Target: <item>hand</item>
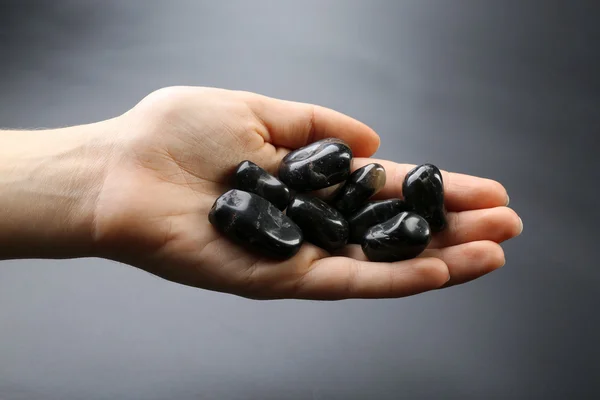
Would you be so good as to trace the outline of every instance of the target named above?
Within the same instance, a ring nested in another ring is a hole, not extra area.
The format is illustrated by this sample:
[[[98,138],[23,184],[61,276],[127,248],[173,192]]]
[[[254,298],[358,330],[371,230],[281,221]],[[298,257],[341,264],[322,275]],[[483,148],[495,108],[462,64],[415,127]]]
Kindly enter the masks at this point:
[[[325,299],[401,297],[468,281],[490,272],[504,264],[504,254],[498,243],[518,235],[522,228],[519,217],[507,207],[507,193],[499,183],[485,179],[444,172],[447,207],[449,211],[449,228],[433,239],[429,249],[416,259],[394,263],[375,263],[366,261],[359,246],[348,246],[341,255],[332,255],[306,242],[295,257],[283,262],[275,262],[250,253],[219,234],[209,222],[207,215],[217,197],[228,190],[232,172],[239,162],[248,159],[273,172],[288,151],[325,137],[336,137],[344,140],[352,147],[355,157],[353,169],[374,161],[383,164],[388,174],[387,183],[378,198],[400,197],[403,177],[412,166],[386,161],[368,159],[379,147],[378,135],[362,123],[329,109],[311,105],[278,100],[250,93],[205,88],[175,87],[154,92],[117,120],[119,139],[116,143],[96,202],[93,231],[100,255],[135,266],[166,279],[183,284],[258,299],[292,298]]]

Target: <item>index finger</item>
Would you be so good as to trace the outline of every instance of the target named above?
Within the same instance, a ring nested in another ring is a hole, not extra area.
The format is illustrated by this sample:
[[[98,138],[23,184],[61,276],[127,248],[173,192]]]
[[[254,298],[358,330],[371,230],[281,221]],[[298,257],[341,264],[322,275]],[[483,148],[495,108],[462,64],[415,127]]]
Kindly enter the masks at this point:
[[[503,206],[508,205],[508,196],[506,190],[499,182],[489,179],[457,173],[453,173],[442,170],[442,174],[446,207],[451,211],[462,211]],[[353,170],[371,163],[379,163],[386,169],[386,183],[384,187],[374,198],[384,199],[389,198],[397,198],[402,196],[402,185],[406,174],[416,165],[406,164],[399,164],[391,161],[366,158],[355,158],[353,164]]]

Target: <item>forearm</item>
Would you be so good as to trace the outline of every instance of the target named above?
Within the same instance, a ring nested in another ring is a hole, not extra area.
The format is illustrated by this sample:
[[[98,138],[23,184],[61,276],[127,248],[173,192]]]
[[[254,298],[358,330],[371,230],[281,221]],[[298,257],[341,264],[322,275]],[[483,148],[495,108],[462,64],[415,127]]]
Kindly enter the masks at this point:
[[[31,258],[68,258],[94,255],[93,226],[95,206],[106,169],[107,156],[110,152],[110,122],[62,129],[39,131],[0,131],[0,259]]]

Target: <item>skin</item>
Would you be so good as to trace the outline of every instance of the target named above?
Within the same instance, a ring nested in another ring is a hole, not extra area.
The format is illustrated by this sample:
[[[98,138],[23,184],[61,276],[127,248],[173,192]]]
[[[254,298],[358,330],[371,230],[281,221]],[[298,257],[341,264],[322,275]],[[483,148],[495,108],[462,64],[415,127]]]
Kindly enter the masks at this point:
[[[51,130],[0,131],[0,259],[100,257],[130,265],[177,283],[254,299],[275,299],[288,298],[326,300],[354,298],[398,298],[467,282],[493,271],[506,263],[500,243],[521,234],[522,222],[515,212],[509,208],[507,192],[501,184],[492,180],[443,171],[449,222],[448,230],[434,237],[429,248],[417,259],[395,263],[367,262],[358,245],[349,246],[335,255],[306,243],[295,257],[284,262],[274,262],[252,254],[231,243],[211,226],[206,215],[216,198],[228,189],[230,175],[242,160],[248,159],[274,173],[280,161],[289,151],[325,137],[338,137],[353,148],[355,169],[372,162],[379,162],[387,170],[387,182],[376,198],[400,197],[404,175],[414,166],[370,158],[381,144],[378,135],[364,124],[340,113],[318,106],[275,99],[251,93],[199,87],[169,87],[152,93],[126,113],[112,119],[88,125]]]

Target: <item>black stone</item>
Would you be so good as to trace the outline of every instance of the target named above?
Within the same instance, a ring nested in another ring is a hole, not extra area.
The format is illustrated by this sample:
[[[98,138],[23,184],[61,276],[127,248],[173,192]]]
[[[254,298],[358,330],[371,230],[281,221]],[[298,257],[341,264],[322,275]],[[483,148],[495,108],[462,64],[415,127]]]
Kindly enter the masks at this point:
[[[285,259],[292,257],[298,252],[303,242],[303,234],[300,228],[287,216],[269,202],[258,195],[236,189],[232,189],[222,195],[215,201],[209,213],[209,222],[232,241],[243,245],[259,254],[272,258]]]
[[[406,203],[400,199],[390,199],[386,200],[368,202],[362,207],[347,218],[350,228],[350,234],[349,243],[361,244],[364,236],[368,229],[373,226],[379,224],[388,220],[404,211],[409,211],[410,209]]]
[[[346,245],[349,234],[349,225],[341,213],[320,199],[304,194],[299,193],[294,196],[287,209],[286,214],[302,229],[306,241],[310,242],[328,251],[334,251]]]
[[[284,210],[287,206],[290,200],[290,191],[286,185],[253,162],[246,160],[239,164],[234,174],[234,188],[256,194],[267,200],[280,210]]]
[[[374,163],[363,166],[352,173],[346,182],[336,194],[333,201],[333,206],[344,215],[346,215],[358,209],[372,196],[378,192],[384,187],[386,180],[386,173],[384,167],[377,163]]]
[[[352,152],[349,146],[343,140],[332,138],[326,138],[293,151],[286,155],[281,162],[279,170],[279,179],[291,188],[297,191],[311,191],[325,188],[341,182],[345,180],[349,177],[351,170]]]
[[[368,229],[365,235],[361,246],[365,254],[370,261],[379,262],[393,262],[406,260],[414,258],[423,252],[427,247],[431,240],[431,233],[428,222],[422,217],[412,212],[403,212],[380,224],[374,226]]]
[[[447,217],[444,202],[444,187],[442,175],[439,169],[435,166],[431,164],[424,164],[414,168],[406,175],[402,189],[404,198],[407,204],[417,213],[427,220],[430,226],[431,231],[435,233],[444,230],[447,225]]]

